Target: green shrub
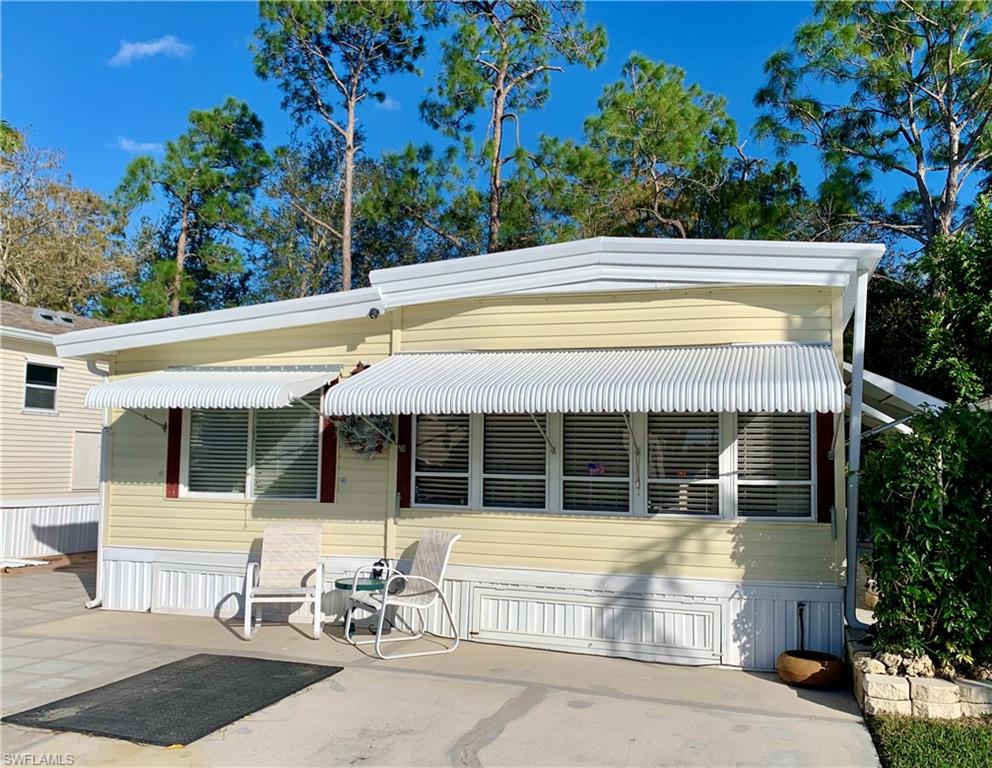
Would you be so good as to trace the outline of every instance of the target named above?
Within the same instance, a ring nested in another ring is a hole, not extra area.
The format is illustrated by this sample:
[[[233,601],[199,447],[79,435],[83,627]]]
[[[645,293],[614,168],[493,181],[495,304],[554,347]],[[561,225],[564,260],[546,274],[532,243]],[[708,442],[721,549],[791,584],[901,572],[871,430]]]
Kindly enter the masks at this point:
[[[955,404],[938,413],[924,413],[912,420],[913,435],[890,433],[866,455],[861,478],[862,500],[874,548],[868,567],[878,586],[879,601],[875,610],[877,646],[884,650],[924,653],[959,666],[992,664],[992,414]]]

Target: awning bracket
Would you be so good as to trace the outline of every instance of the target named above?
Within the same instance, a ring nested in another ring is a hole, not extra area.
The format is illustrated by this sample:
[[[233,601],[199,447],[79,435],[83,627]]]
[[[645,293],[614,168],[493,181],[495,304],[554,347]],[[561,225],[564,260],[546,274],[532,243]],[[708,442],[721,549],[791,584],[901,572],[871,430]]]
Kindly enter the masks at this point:
[[[167,424],[159,422],[151,418],[137,410],[128,408],[124,408],[123,411],[132,413],[149,422],[161,428],[163,432],[167,432]]]
[[[556,447],[550,439],[547,433],[535,416],[536,415],[532,413],[527,415],[529,415],[537,429],[546,443],[552,455],[556,454]]]
[[[638,443],[633,429],[630,422],[629,413],[624,413],[623,418],[630,440],[635,452],[634,473],[635,488],[639,491],[641,487],[640,464],[641,449]]]
[[[359,417],[374,431],[382,437],[388,443],[396,447],[399,452],[405,452],[406,446],[399,444],[393,437],[382,430],[364,415]]]

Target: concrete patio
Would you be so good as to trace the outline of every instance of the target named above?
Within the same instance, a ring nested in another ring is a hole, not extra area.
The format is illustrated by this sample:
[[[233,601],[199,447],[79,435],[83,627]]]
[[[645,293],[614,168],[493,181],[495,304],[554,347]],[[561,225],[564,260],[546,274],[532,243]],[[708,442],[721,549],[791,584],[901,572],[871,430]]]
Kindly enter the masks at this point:
[[[815,692],[792,690],[770,675],[711,668],[692,668],[466,643],[453,655],[391,662],[378,661],[341,642],[336,627],[327,627],[324,640],[312,641],[290,626],[264,625],[250,644],[217,619],[84,610],[93,580],[91,567],[68,567],[0,576],[0,613],[2,617],[2,711],[5,715],[89,689],[200,652],[241,654],[342,665],[343,672],[185,747],[165,749],[96,737],[1,726],[4,764],[20,755],[47,756],[50,764],[98,765],[177,766],[371,765],[384,766],[877,766],[876,753],[850,692]]]

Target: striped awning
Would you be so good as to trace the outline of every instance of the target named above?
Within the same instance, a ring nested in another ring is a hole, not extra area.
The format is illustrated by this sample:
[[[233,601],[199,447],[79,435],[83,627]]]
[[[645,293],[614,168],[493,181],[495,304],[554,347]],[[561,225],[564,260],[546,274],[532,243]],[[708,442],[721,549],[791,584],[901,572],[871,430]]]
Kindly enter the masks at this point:
[[[762,344],[636,349],[397,354],[344,381],[330,390],[324,400],[323,411],[329,416],[388,414],[698,412],[744,411],[795,413],[844,411],[844,388],[836,359],[828,344]]]
[[[100,384],[90,389],[85,398],[85,405],[90,408],[190,408],[213,409],[248,408],[276,408],[287,407],[303,396],[333,381],[338,377],[341,365],[319,366],[249,367],[177,367],[158,372]]]

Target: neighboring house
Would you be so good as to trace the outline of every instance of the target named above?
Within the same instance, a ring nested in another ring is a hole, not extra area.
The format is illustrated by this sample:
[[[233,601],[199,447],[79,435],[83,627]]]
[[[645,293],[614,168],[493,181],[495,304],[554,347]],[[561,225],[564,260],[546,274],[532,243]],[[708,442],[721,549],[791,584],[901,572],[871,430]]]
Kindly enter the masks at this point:
[[[97,536],[101,427],[101,413],[83,406],[84,396],[101,379],[88,370],[86,361],[57,358],[53,339],[72,330],[103,327],[106,323],[50,310],[0,301],[0,370],[3,376],[0,391],[0,514],[2,518],[2,558],[7,559],[96,550]]]
[[[90,392],[90,406],[113,409],[107,498],[98,586],[105,609],[235,615],[247,558],[255,557],[266,520],[323,520],[327,580],[380,557],[403,558],[427,527],[461,532],[445,586],[464,638],[689,664],[720,664],[771,670],[779,651],[798,646],[802,610],[806,647],[840,652],[843,635],[847,546],[842,361],[844,328],[855,314],[854,393],[861,403],[865,286],[884,249],[877,245],[602,238],[371,272],[371,288],[202,314],[73,332],[56,340],[60,356],[89,359],[112,355],[112,378]],[[357,432],[370,423],[393,431],[399,444],[366,458],[348,446],[318,409]],[[860,443],[860,411],[852,413],[852,463]],[[324,603],[332,613],[339,604],[332,592]]]

